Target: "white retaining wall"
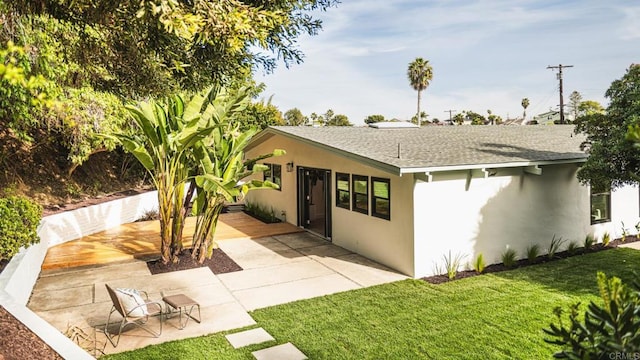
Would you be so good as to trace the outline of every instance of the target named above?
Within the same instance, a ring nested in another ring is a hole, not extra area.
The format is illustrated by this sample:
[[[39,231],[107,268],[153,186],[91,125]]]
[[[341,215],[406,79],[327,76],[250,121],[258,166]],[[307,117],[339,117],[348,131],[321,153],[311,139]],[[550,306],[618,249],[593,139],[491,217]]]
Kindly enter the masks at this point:
[[[10,262],[0,275],[0,305],[6,309],[19,320],[33,331],[65,359],[91,359],[92,357],[56,329],[26,307],[28,301],[34,286],[40,274],[41,267],[47,251],[49,247],[137,220],[147,212],[157,209],[157,191],[152,191],[141,194],[49,216],[43,218],[39,225],[37,232],[41,239],[40,243],[20,251]]]

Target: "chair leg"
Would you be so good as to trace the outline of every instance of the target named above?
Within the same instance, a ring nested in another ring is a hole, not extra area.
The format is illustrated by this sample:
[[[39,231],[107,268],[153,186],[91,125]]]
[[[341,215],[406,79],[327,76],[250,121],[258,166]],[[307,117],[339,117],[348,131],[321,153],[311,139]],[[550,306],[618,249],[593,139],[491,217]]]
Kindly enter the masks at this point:
[[[108,328],[110,323],[110,318],[114,311],[116,311],[115,307],[113,305],[112,308],[110,312],[106,323],[105,326],[104,332],[106,337],[112,345],[114,348],[118,345],[120,338],[121,331],[123,327],[123,324],[125,320],[123,319],[119,327],[119,329],[115,343],[114,342],[114,338],[110,333]]]
[[[123,330],[128,324],[132,324],[151,334],[156,338],[160,336],[162,332],[162,322],[163,324],[162,312],[158,315],[160,316],[159,321],[159,332],[156,332],[149,328],[140,324],[136,321],[127,321],[124,317],[121,322],[118,330],[117,337],[114,343],[114,336],[110,335],[110,333],[108,329],[110,321],[110,318],[114,311],[116,311],[115,307],[113,307],[108,317],[107,322],[105,325],[105,335],[111,344],[115,347],[117,347]],[[147,322],[150,316],[146,316],[143,324]]]

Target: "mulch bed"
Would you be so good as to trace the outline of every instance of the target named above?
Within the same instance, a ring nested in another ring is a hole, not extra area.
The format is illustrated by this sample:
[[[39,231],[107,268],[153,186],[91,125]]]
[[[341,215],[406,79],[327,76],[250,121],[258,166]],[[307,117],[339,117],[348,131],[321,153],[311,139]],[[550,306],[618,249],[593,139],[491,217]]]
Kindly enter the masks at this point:
[[[622,244],[626,244],[638,241],[640,241],[636,236],[628,236],[625,241],[618,239],[613,240],[606,246],[600,243],[594,244],[592,248],[585,252],[582,248],[572,253],[565,251],[557,253],[553,259],[549,259],[546,255],[542,255],[536,258],[534,262],[529,262],[528,259],[522,259],[515,262],[514,266],[508,267],[501,263],[499,264],[493,264],[485,267],[484,271],[480,274],[473,270],[458,271],[454,279],[449,279],[446,274],[436,275],[422,278],[422,280],[432,284],[440,284],[448,282],[490,273],[505,271],[528,266],[535,265],[567,258],[569,257],[582,255],[582,254],[608,250],[615,248]]]
[[[147,262],[147,266],[152,274],[157,274],[175,271],[185,270],[202,267],[209,267],[214,274],[220,274],[244,270],[240,266],[233,261],[222,249],[214,249],[211,259],[205,259],[203,264],[198,263],[196,260],[192,259],[190,250],[184,249],[178,257],[179,261],[175,263],[164,264],[161,259],[151,261]]]
[[[11,314],[4,308],[0,305],[0,360],[47,359],[51,359],[55,360],[64,358],[57,354],[54,350]]]

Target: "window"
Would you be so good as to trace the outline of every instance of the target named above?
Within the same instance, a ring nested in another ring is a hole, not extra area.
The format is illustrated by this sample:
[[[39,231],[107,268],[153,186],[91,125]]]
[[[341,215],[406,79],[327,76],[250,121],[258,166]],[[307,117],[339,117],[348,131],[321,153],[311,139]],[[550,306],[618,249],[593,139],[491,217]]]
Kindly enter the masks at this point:
[[[371,181],[372,183],[372,192],[371,196],[372,208],[372,216],[390,220],[390,179],[385,179],[372,177]]]
[[[368,177],[359,175],[353,175],[352,178],[353,182],[352,187],[353,191],[352,206],[352,210],[366,214],[368,214]]]
[[[271,164],[265,163],[264,165],[268,167],[263,173],[263,180],[265,181],[269,181],[278,185],[279,187],[278,191],[279,189],[280,191],[282,187],[281,174],[281,165],[277,164]]]
[[[609,191],[604,192],[597,192],[591,194],[591,224],[595,224],[600,223],[607,222],[611,221],[611,195]]]
[[[343,173],[336,173],[336,206],[341,208],[350,209],[350,175]]]

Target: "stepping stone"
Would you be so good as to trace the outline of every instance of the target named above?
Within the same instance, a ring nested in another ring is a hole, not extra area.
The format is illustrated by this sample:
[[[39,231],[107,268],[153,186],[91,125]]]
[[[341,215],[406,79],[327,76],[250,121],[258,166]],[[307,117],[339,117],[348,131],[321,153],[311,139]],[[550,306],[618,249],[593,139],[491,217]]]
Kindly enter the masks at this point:
[[[304,360],[308,359],[304,353],[303,353],[296,347],[291,343],[286,343],[261,350],[252,352],[252,355],[258,360]]]
[[[257,328],[249,330],[227,335],[225,336],[230,343],[235,349],[243,347],[254,344],[257,344],[269,341],[276,340],[262,328]]]

